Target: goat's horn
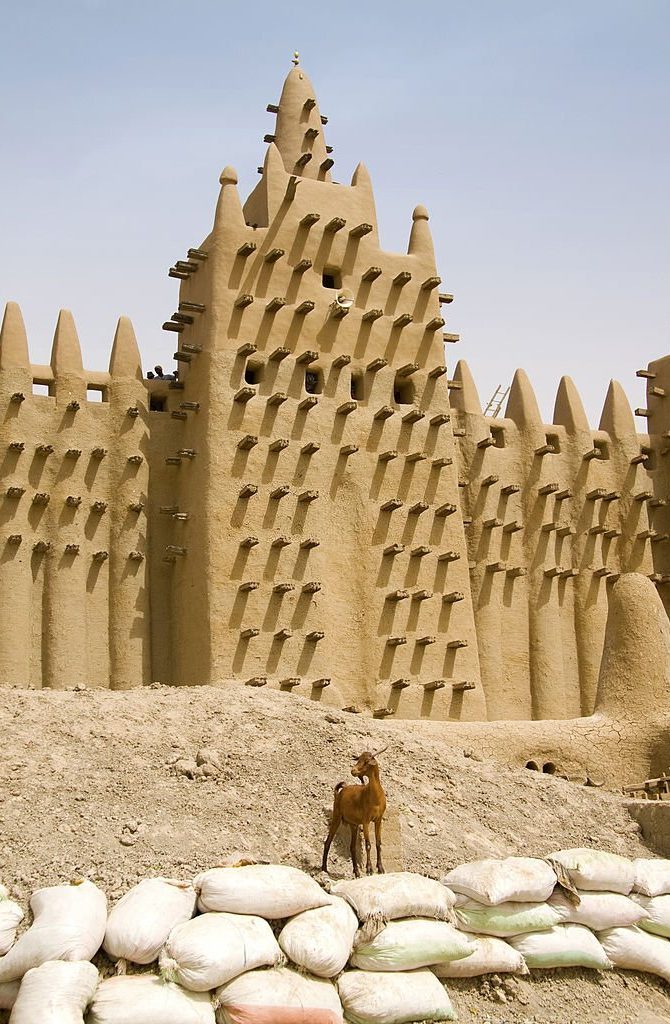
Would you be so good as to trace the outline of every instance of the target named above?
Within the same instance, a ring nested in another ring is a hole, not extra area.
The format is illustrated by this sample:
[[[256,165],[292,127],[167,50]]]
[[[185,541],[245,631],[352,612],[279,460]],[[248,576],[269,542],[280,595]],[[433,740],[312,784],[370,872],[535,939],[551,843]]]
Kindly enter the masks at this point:
[[[388,749],[388,745],[383,748],[382,748],[373,754],[374,759],[375,758],[384,752]]]

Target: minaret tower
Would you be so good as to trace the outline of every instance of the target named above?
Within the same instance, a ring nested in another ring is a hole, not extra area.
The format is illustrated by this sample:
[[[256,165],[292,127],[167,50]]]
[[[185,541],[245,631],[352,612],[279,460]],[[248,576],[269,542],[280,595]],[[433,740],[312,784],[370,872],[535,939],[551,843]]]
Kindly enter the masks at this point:
[[[174,269],[182,281],[177,315],[183,406],[190,411],[181,448],[168,460],[174,475],[182,541],[171,547],[174,682],[267,685],[340,706],[386,715],[482,720],[487,714],[481,686],[444,357],[441,281],[437,274],[428,214],[422,205],[414,209],[407,254],[380,250],[372,186],[365,166],[359,163],[348,186],[331,180],[332,159],[313,86],[296,59],[277,105],[267,107],[276,117],[258,184],[242,206],[233,167],[224,168],[212,233]]]

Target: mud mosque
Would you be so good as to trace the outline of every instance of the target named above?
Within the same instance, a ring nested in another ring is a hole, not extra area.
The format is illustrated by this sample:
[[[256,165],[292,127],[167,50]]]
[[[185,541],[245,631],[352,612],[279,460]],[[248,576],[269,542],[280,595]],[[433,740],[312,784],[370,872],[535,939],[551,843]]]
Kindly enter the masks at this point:
[[[592,429],[570,377],[559,382],[552,424],[543,423],[529,379],[516,371],[503,417],[484,415],[473,378],[462,359],[453,366],[447,314],[452,297],[436,266],[427,210],[414,208],[406,254],[380,250],[372,184],[362,163],[347,185],[331,180],[332,158],[313,85],[298,64],[288,74],[279,101],[267,107],[274,118],[259,182],[243,203],[233,167],[224,168],[212,230],[168,270],[180,283],[174,311],[163,326],[175,343],[178,380],[146,380],[131,323],[120,318],[107,372],[86,370],[71,313],[60,312],[49,366],[32,365],[20,309],[8,303],[0,337],[1,482],[0,517],[0,685],[61,688],[83,685],[121,689],[152,683],[267,686],[380,717],[471,721],[576,719],[593,713],[611,584],[627,571],[649,576],[666,606],[670,596],[670,356],[637,371],[646,385],[641,434],[621,385],[610,382],[599,425]]]

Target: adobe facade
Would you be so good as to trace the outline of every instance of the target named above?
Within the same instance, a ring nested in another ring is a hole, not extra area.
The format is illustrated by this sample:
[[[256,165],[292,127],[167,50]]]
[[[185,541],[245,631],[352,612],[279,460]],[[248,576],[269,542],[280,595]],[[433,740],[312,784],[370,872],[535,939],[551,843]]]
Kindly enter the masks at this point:
[[[243,205],[233,168],[224,168],[212,231],[169,270],[180,282],[174,314],[164,326],[175,340],[179,381],[146,381],[131,324],[120,319],[107,373],[85,371],[71,314],[60,313],[49,367],[32,365],[19,308],[8,303],[0,336],[0,605],[0,685],[63,688],[79,684],[124,688],[151,683],[267,686],[378,716],[468,721],[579,718],[594,711],[610,584],[622,573],[639,572],[653,579],[665,604],[670,576],[668,480],[670,356],[644,369],[646,434],[639,434],[622,387],[611,382],[598,429],[591,428],[571,379],[560,380],[552,424],[543,423],[531,385],[522,370],[515,374],[504,417],[485,417],[467,364],[444,359],[455,340],[444,320],[452,298],[437,271],[427,211],[415,207],[406,254],[380,250],[372,182],[360,163],[349,185],[333,182],[323,117],[307,74],[296,65],[284,83],[258,184]]]

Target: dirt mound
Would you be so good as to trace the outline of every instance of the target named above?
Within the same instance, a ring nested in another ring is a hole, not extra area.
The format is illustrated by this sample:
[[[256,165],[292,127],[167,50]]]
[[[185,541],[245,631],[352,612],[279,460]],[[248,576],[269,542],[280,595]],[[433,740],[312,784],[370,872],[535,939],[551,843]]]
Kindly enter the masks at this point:
[[[102,886],[112,901],[147,874],[187,877],[236,855],[285,861],[317,874],[335,782],[348,777],[353,755],[390,744],[379,759],[390,805],[384,848],[388,870],[402,866],[437,877],[462,861],[489,855],[544,855],[560,847],[596,846],[629,856],[644,855],[646,848],[620,797],[479,757],[478,752],[426,734],[418,722],[380,722],[320,707],[295,695],[238,688],[151,688],[123,693],[85,689],[74,692],[4,691],[0,717],[0,878],[22,904],[35,888],[84,873]],[[553,1024],[600,1022],[630,1024],[646,1013],[670,1017],[670,993],[661,981],[638,974],[599,975],[578,971],[550,971],[509,983],[486,980],[448,983],[463,1021]],[[333,877],[349,876],[348,836],[343,829],[330,854]]]

